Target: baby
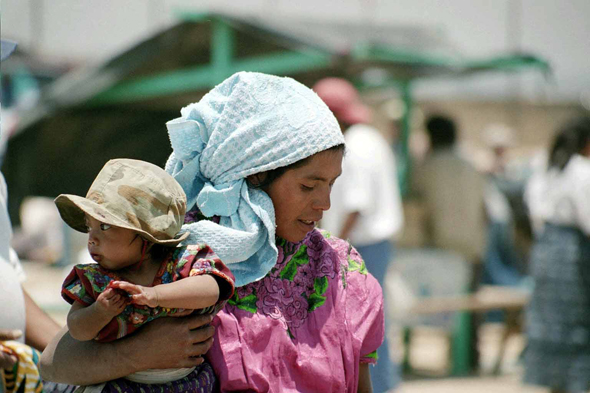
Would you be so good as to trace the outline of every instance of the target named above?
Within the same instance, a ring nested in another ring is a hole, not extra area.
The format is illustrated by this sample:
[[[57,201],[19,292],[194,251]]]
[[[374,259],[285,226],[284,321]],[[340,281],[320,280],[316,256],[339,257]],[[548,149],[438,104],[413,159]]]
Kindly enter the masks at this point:
[[[67,317],[67,323],[71,336],[78,340],[112,341],[132,333],[146,323],[160,317],[185,315],[195,310],[200,313],[217,313],[234,292],[233,276],[207,245],[178,246],[188,234],[177,235],[184,221],[186,206],[186,196],[178,183],[162,169],[150,163],[128,159],[118,159],[107,162],[96,178],[85,197],[61,194],[55,202],[63,220],[74,229],[88,233],[88,250],[96,264],[76,265],[65,280],[62,289],[62,296],[72,305]],[[209,364],[203,363],[198,369],[156,370],[132,374],[125,379],[112,381],[107,384],[158,384],[182,379],[201,380],[202,373],[210,373],[211,386],[215,379]]]

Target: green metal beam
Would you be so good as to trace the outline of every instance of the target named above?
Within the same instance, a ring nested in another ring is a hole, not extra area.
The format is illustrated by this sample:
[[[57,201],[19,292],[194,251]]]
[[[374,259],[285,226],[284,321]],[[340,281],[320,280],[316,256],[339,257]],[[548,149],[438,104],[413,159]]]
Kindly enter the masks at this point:
[[[331,55],[317,51],[293,52],[289,51],[242,59],[232,62],[225,58],[227,52],[223,51],[217,60],[222,65],[221,72],[215,64],[174,71],[121,83],[108,90],[97,95],[89,101],[89,105],[95,105],[131,102],[184,92],[210,89],[229,76],[238,71],[254,71],[282,75],[290,75],[327,67],[331,61]]]
[[[547,72],[550,70],[549,64],[545,61],[529,55],[516,55],[497,57],[482,60],[468,61],[460,58],[452,57],[446,57],[415,51],[400,49],[395,49],[380,45],[362,44],[355,47],[351,52],[351,56],[354,60],[361,61],[374,61],[383,62],[385,66],[389,63],[445,68],[454,72],[470,72],[486,70],[515,70],[525,68],[537,68]]]
[[[499,57],[486,60],[470,61],[464,63],[464,68],[474,71],[485,69],[492,70],[515,70],[525,68],[537,68],[549,73],[550,69],[549,63],[533,56],[521,55],[516,55],[514,56]]]
[[[350,55],[354,60],[365,61],[363,60],[381,61],[387,63],[399,63],[425,66],[454,67],[457,63],[456,59],[416,52],[411,50],[395,49],[379,45],[367,44],[356,45],[351,51]]]
[[[182,10],[175,10],[174,13],[175,17],[180,20],[195,22],[202,22],[209,21],[216,16],[210,12],[198,12]]]

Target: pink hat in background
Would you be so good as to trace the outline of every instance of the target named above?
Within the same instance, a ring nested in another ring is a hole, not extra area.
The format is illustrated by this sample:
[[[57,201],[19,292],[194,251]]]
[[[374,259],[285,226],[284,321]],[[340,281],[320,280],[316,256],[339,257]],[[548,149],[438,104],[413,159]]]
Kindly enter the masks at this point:
[[[358,92],[354,86],[346,80],[341,78],[329,77],[318,81],[312,88],[325,103],[338,119],[343,121],[349,124],[366,123],[370,122],[372,118],[372,113],[371,109],[361,102]]]

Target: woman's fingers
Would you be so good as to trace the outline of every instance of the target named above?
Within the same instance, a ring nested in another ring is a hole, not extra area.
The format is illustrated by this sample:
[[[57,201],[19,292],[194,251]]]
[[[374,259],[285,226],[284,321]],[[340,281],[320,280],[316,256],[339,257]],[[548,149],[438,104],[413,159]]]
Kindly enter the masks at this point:
[[[204,356],[208,351],[211,347],[213,345],[214,339],[215,338],[211,337],[206,340],[201,342],[201,341],[197,342],[192,345],[192,349],[188,352],[192,352],[193,354],[189,354],[189,358],[192,358]]]
[[[0,329],[0,341],[8,341],[17,339],[22,336],[23,332],[20,330],[16,330]]]
[[[192,316],[186,318],[186,321],[189,326],[189,329],[193,330],[206,325],[210,323],[213,319],[213,316],[209,314],[203,314],[201,315],[190,315]]]

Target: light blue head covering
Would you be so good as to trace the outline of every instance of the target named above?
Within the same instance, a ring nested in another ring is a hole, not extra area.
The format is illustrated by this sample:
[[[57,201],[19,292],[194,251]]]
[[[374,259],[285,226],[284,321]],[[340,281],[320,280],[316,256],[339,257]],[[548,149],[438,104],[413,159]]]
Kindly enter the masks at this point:
[[[275,216],[272,201],[264,191],[248,187],[245,177],[288,165],[345,142],[337,121],[323,101],[311,90],[293,79],[257,73],[241,72],[233,75],[210,91],[201,100],[182,109],[181,117],[166,123],[173,151],[166,165],[166,171],[172,174],[187,193],[187,206],[192,207],[196,203],[205,217],[220,216],[219,224],[205,220],[183,226],[183,230],[191,233],[186,243],[206,242],[227,265],[235,276],[237,286],[242,286],[264,277],[276,263],[278,253],[275,243]]]

